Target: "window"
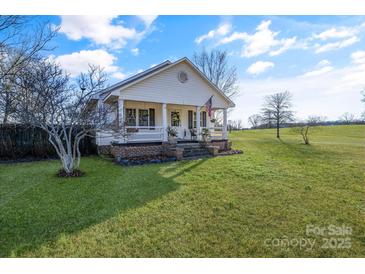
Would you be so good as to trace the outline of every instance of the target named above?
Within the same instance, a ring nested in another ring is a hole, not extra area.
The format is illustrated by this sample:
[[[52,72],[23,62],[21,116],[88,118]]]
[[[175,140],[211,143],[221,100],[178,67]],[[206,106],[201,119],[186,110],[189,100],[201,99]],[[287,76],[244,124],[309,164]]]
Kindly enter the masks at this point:
[[[174,112],[171,112],[171,126],[180,126],[180,113],[176,111],[172,111]]]
[[[139,124],[137,125],[142,126],[148,126],[149,124],[149,114],[147,109],[139,109]]]
[[[201,113],[200,120],[201,118],[201,122],[200,122],[202,127],[206,127],[207,126],[206,121],[207,116],[205,111],[202,111]]]
[[[127,108],[126,111],[126,125],[129,126],[136,126],[136,109],[131,109]]]
[[[191,129],[193,128],[193,112],[192,110],[188,110],[188,128]]]
[[[189,129],[194,128],[196,128],[197,124],[196,117],[196,112],[189,110],[188,113],[188,127]],[[203,112],[202,110],[200,118],[200,123],[201,127],[206,127],[207,125],[207,114],[204,110]]]
[[[149,110],[149,126],[154,127],[155,125],[155,109],[151,108]]]
[[[186,83],[184,82],[188,81],[188,76],[186,72],[182,71],[181,70],[178,74],[178,78],[181,83]]]

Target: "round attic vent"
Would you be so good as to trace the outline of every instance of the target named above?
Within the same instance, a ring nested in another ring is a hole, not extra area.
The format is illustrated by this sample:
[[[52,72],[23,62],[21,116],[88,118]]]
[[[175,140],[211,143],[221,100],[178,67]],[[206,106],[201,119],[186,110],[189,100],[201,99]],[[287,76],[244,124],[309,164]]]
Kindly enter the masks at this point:
[[[188,81],[188,76],[186,72],[182,71],[181,70],[178,74],[178,78],[181,83],[186,83],[184,82]]]

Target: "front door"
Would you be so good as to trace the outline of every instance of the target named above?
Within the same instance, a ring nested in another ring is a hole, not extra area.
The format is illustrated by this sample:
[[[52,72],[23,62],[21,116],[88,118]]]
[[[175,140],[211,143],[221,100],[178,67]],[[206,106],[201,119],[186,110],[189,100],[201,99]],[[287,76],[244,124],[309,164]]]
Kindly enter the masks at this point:
[[[177,130],[178,134],[177,138],[181,140],[182,139],[186,139],[187,132],[186,134],[185,130],[182,125],[182,111],[180,110],[171,110],[170,113],[170,122],[169,126],[173,127]]]

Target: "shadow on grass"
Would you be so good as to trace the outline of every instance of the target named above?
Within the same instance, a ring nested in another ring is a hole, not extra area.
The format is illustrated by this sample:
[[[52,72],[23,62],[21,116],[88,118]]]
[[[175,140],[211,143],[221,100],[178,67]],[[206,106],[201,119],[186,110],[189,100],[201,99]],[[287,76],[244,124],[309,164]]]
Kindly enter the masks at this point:
[[[280,143],[284,146],[285,150],[282,150],[281,153],[286,154],[287,154],[289,151],[292,156],[300,158],[314,158],[319,159],[323,158],[327,159],[329,157],[336,158],[342,155],[340,152],[338,152],[331,150],[326,150],[319,148],[316,144],[312,144],[296,143],[286,141],[282,139],[278,139]],[[274,153],[278,153],[281,150],[275,149]],[[282,146],[281,149],[283,148]]]
[[[189,160],[179,161],[174,164],[163,169],[163,173],[164,177],[172,179],[176,178],[183,175],[185,173],[191,171],[199,166],[204,163],[207,159],[208,158],[201,158],[203,159],[198,159],[193,161]]]
[[[80,178],[63,179],[55,177],[55,163],[34,163],[34,169],[39,169],[39,178],[32,178],[31,173],[23,172],[16,174],[16,169],[21,168],[21,164],[16,167],[9,166],[7,177],[15,176],[14,181],[18,181],[17,186],[27,188],[7,201],[0,207],[0,257],[20,256],[28,251],[35,250],[45,243],[50,243],[57,240],[61,234],[72,234],[107,220],[130,209],[141,207],[150,201],[158,199],[165,195],[178,189],[179,185],[174,179],[181,174],[194,168],[202,162],[197,162],[192,165],[185,163],[177,164],[178,172],[172,172],[176,168],[167,166],[170,175],[160,173],[160,169],[163,169],[165,165],[148,165],[140,167],[124,168],[96,158],[84,160],[84,169],[87,175]],[[0,188],[7,182],[0,182]],[[30,189],[29,184],[33,185]]]

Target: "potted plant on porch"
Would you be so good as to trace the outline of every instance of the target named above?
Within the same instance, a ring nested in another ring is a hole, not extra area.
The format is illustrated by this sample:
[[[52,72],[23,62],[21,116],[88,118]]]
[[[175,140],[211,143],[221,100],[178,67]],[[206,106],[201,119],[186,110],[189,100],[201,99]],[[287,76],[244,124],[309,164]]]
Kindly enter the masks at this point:
[[[201,132],[201,134],[203,142],[207,143],[209,141],[210,133],[208,128],[203,128]]]
[[[177,132],[176,128],[168,126],[166,130],[167,130],[168,138],[168,142],[171,144],[176,144],[177,142],[176,138],[178,133]]]

